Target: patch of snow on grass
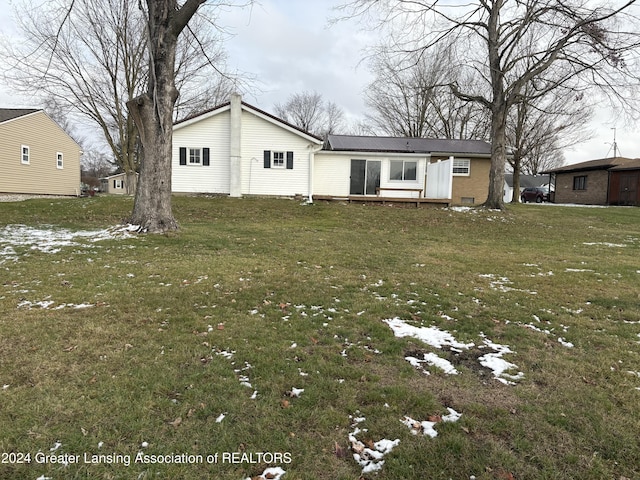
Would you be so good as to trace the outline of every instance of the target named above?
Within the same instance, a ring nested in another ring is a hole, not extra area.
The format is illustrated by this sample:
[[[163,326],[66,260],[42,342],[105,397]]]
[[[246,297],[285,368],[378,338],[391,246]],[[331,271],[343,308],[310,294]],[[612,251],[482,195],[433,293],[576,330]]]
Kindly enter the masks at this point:
[[[38,228],[19,224],[17,225],[8,225],[0,229],[0,256],[17,261],[18,257],[14,247],[25,247],[45,253],[58,253],[63,247],[74,246],[86,246],[86,242],[92,243],[104,240],[115,239],[123,239],[133,237],[132,232],[136,232],[140,227],[133,225],[118,226],[96,231],[72,231],[52,226],[45,226]],[[84,244],[79,240],[85,240]]]
[[[297,388],[293,387],[291,390],[291,396],[294,397],[299,398],[300,396],[304,391],[305,390],[301,388]]]
[[[519,368],[515,364],[508,362],[501,357],[508,353],[514,353],[508,346],[497,344],[485,338],[483,341],[484,344],[493,349],[495,353],[486,354],[478,358],[481,365],[492,370],[495,378],[501,382],[510,385],[515,385],[514,381],[521,380],[524,376],[524,372],[519,372],[514,375],[505,372]]]
[[[423,364],[426,363],[429,365],[434,366],[443,370],[447,374],[457,375],[459,373],[453,365],[448,360],[444,359],[433,353],[425,353],[422,359],[410,356],[404,358],[414,367],[423,371],[427,375],[431,374],[428,371],[423,369]]]
[[[603,246],[613,248],[623,248],[627,246],[628,245],[623,244],[619,244],[607,242],[583,242],[583,245],[590,246]]]
[[[383,320],[393,331],[396,337],[413,337],[429,345],[439,349],[445,346],[461,349],[467,349],[475,345],[471,343],[466,344],[459,342],[447,331],[441,330],[436,327],[417,327],[410,325],[397,317],[396,318]]]
[[[383,320],[393,330],[396,337],[413,337],[433,347],[441,349],[444,345],[455,351],[467,350],[476,345],[472,343],[465,344],[457,341],[449,332],[443,331],[435,327],[415,327],[397,318]],[[479,348],[489,347],[495,351],[484,355],[478,358],[481,365],[493,371],[494,377],[502,383],[514,385],[514,381],[521,380],[524,376],[523,371],[513,375],[507,371],[519,368],[515,364],[505,361],[502,356],[509,353],[515,353],[507,346],[494,343],[485,337],[483,333],[479,335],[483,338],[483,346]],[[436,362],[444,366],[446,361],[450,368],[455,369],[449,362],[431,354],[425,354],[425,360],[421,360],[414,357],[405,357],[416,368],[422,368],[421,363],[428,362],[427,358],[432,361],[434,365],[441,367]]]
[[[421,434],[435,438],[438,434],[434,427],[440,422],[434,421],[417,421],[406,415],[404,419],[399,421],[409,428],[412,434],[416,435]],[[441,417],[441,422],[456,422],[463,415],[448,407],[449,414]]]
[[[565,340],[564,338],[560,337],[558,337],[558,342],[562,345],[568,348],[573,348],[574,346],[574,344]]]
[[[374,448],[370,448],[356,438],[359,433],[368,431],[365,429],[360,429],[357,425],[365,421],[365,417],[358,417],[352,419],[354,423],[352,426],[354,430],[348,437],[354,460],[362,467],[362,474],[365,474],[380,471],[384,464],[384,456],[400,443],[399,439],[393,440],[383,439],[373,444]]]
[[[537,295],[537,292],[528,290],[515,288],[507,285],[512,285],[513,283],[509,278],[505,277],[500,277],[496,275],[492,274],[480,274],[479,277],[490,279],[489,286],[494,290],[504,292],[511,292],[511,291],[527,293],[533,295]]]
[[[267,480],[265,479],[276,480],[280,480],[286,471],[279,467],[270,467],[266,469],[265,468],[264,472],[256,477],[253,477],[254,479]],[[252,480],[251,477],[248,477],[244,480]]]

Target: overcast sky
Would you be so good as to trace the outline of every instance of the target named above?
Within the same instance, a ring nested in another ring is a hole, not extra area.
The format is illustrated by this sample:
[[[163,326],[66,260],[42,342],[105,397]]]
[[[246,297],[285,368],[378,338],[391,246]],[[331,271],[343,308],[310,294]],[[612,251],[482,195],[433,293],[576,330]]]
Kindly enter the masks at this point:
[[[254,92],[245,94],[245,101],[271,113],[275,103],[284,102],[290,94],[313,90],[344,109],[348,122],[355,122],[363,117],[366,107],[363,98],[363,91],[372,78],[366,64],[361,62],[365,48],[375,43],[375,32],[365,32],[354,21],[342,22],[329,26],[328,19],[337,13],[331,9],[341,0],[262,0],[252,8],[231,9],[220,16],[220,24],[225,25],[233,36],[226,43],[229,70],[245,72],[257,79],[257,87]],[[614,132],[611,128],[616,127],[618,148],[621,156],[640,157],[640,137],[635,127],[617,123],[607,111],[601,111],[592,122],[593,135],[591,140],[565,152],[566,159],[571,163],[612,156],[610,149]],[[0,34],[11,35],[14,31],[12,0],[0,0]],[[17,97],[4,85],[0,85],[0,107],[40,107],[33,104],[31,99]]]

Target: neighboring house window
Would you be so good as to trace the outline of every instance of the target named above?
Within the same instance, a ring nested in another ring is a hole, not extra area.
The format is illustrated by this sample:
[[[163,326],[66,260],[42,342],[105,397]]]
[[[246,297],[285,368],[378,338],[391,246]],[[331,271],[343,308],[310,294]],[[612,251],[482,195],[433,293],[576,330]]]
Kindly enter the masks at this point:
[[[282,168],[285,166],[284,159],[284,152],[275,152],[274,150],[273,155],[273,165],[272,163],[273,168]]]
[[[114,179],[113,183],[114,189],[124,189],[124,180],[118,180]]]
[[[201,149],[197,148],[190,148],[189,151],[189,165],[200,165],[201,163]]]
[[[22,145],[21,150],[21,163],[24,164],[29,164],[30,162],[30,149],[28,146]]]
[[[390,180],[411,181],[415,181],[417,178],[417,162],[413,161],[396,160],[392,160],[390,163]]]
[[[586,190],[587,176],[585,175],[583,176],[574,176],[573,179],[573,190]]]
[[[453,175],[458,176],[470,176],[470,159],[453,159]]]
[[[56,165],[58,169],[63,169],[63,154],[59,152],[57,152],[56,155]]]

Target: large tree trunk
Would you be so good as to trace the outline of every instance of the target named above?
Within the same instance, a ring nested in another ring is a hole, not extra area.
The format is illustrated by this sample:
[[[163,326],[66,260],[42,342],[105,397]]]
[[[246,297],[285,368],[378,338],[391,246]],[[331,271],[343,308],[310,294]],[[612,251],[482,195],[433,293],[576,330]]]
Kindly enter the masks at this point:
[[[515,156],[513,160],[513,173],[512,190],[512,194],[511,203],[520,203],[520,185],[521,165],[521,161],[519,156]]]
[[[492,114],[491,139],[491,161],[488,196],[484,206],[493,209],[504,209],[504,185],[506,158],[506,108],[500,106],[496,106]]]
[[[129,101],[127,105],[138,129],[142,146],[139,177],[133,211],[130,222],[140,227],[140,231],[155,232],[164,232],[178,229],[178,225],[172,214],[171,201],[171,172],[173,124],[172,117],[175,104],[178,94],[175,84],[175,61],[178,35],[182,31],[198,8],[206,0],[188,0],[179,8],[176,0],[147,0],[148,14],[149,55],[150,59],[149,74],[149,85],[147,93]]]
[[[499,25],[500,9],[505,0],[495,0],[493,7],[490,11],[487,27],[488,35],[487,42],[489,62],[491,73],[492,96],[491,109],[491,161],[488,196],[484,206],[493,209],[504,209],[504,172],[506,161],[506,123],[508,111],[508,105],[506,100],[504,84],[504,75],[502,71],[500,48],[500,38]]]

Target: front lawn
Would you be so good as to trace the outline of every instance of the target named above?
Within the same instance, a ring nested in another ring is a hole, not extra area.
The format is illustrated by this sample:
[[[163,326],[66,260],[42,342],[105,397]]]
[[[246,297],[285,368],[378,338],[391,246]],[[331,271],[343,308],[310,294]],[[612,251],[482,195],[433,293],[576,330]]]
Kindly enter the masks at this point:
[[[15,479],[361,479],[632,479],[640,476],[640,209],[516,205],[503,212],[469,209],[404,208],[334,203],[303,205],[292,200],[174,197],[174,212],[182,229],[175,235],[139,235],[117,224],[131,212],[131,198],[99,197],[80,199],[39,199],[0,205],[0,478]]]

